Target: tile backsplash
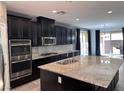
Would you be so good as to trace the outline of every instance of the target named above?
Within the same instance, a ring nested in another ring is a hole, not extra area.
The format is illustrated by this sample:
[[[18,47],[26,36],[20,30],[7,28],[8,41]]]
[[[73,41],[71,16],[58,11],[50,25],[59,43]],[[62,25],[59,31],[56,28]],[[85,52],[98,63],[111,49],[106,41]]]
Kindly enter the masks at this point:
[[[70,44],[66,45],[62,45],[50,46],[42,46],[36,47],[32,47],[32,54],[39,54],[43,53],[56,52],[65,52],[75,50],[75,48],[74,44]]]

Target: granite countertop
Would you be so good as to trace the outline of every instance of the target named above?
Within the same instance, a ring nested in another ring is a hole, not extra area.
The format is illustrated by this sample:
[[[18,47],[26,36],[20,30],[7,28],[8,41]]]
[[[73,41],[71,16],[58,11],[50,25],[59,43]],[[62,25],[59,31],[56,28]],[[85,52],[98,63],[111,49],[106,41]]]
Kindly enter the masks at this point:
[[[119,59],[107,57],[95,56],[78,56],[70,58],[69,58],[62,60],[58,61],[48,64],[40,66],[38,67],[41,69],[42,69],[53,72],[63,75],[79,80],[90,83],[91,84],[92,84],[106,88],[107,88],[112,80],[116,73],[119,69],[119,68],[123,62],[123,59]],[[64,65],[60,64],[57,63],[61,62],[67,60],[67,59],[69,60],[73,59],[77,60],[77,62],[69,64]]]
[[[55,52],[58,54],[53,54],[45,56],[42,56],[38,54],[32,54],[32,60],[34,60],[44,58],[53,56],[63,54],[67,53],[76,52],[80,50],[73,50],[71,51],[63,51],[65,52],[61,51]]]

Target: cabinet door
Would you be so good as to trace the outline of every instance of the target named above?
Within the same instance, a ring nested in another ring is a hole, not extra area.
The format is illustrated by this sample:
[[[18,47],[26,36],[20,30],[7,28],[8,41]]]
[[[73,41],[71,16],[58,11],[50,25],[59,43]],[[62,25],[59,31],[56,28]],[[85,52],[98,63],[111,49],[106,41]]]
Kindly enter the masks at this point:
[[[40,24],[41,22],[42,28],[42,33],[44,34],[41,34],[45,37],[51,37],[55,36],[55,33],[53,33],[54,29],[54,23],[55,21],[50,19],[42,18]]]
[[[76,51],[75,53],[74,51],[74,56],[76,56],[80,55],[80,51]]]
[[[37,23],[37,32],[38,30],[37,35],[38,36],[37,38],[38,42],[37,40],[38,43],[38,46],[42,46],[42,37],[44,37],[44,32],[42,23]]]
[[[42,33],[44,34],[42,34],[44,37],[49,36],[48,29],[49,25],[47,24],[47,20],[43,20],[41,24],[42,24]]]
[[[59,45],[62,43],[62,32],[60,27],[59,26],[55,26],[56,38],[56,44]]]
[[[30,26],[31,28],[31,24],[29,20],[26,20],[22,19],[22,24],[23,28],[22,33],[23,34],[21,38],[24,39],[31,39],[31,30]]]
[[[72,44],[72,29],[68,29],[68,33],[67,38],[68,44]]]
[[[72,35],[71,42],[73,45],[76,41],[76,31],[74,30],[72,30]]]
[[[31,36],[32,46],[38,46],[38,36],[37,23],[33,22],[31,24]]]
[[[54,30],[54,22],[55,24],[54,20],[49,20],[49,29],[50,37],[56,37],[56,34]]]
[[[7,16],[8,22],[7,20],[8,26],[8,33],[9,39],[20,39],[22,36],[22,20],[18,18],[11,16]]]
[[[63,45],[67,44],[67,28],[63,27],[62,28],[62,44],[65,44]]]

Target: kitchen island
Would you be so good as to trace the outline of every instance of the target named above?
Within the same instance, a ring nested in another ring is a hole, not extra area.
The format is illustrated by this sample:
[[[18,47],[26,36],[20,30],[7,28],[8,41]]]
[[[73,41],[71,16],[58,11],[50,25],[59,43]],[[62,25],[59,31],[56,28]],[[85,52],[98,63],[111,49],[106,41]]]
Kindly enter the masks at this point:
[[[122,63],[123,63],[123,59],[119,59],[107,57],[97,56],[75,56],[77,57],[66,58],[68,59],[61,60],[48,64],[40,66],[39,65],[40,70],[41,88],[41,90],[52,91],[68,91],[66,90],[72,91],[70,90],[79,91],[85,91],[84,90],[88,91],[93,90],[91,91],[98,90],[114,90],[115,87],[119,79],[119,69]]]

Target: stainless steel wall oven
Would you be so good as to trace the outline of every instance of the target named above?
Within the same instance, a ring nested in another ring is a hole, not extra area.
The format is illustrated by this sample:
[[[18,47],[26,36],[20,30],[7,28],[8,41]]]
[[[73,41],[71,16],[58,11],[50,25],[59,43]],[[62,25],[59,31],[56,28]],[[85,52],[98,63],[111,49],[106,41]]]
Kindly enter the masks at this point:
[[[10,52],[9,50],[10,56],[10,79],[11,81],[27,76],[32,74],[32,55],[31,51],[32,53],[31,48],[31,40],[25,39],[11,39],[13,40],[9,40],[9,48]]]

